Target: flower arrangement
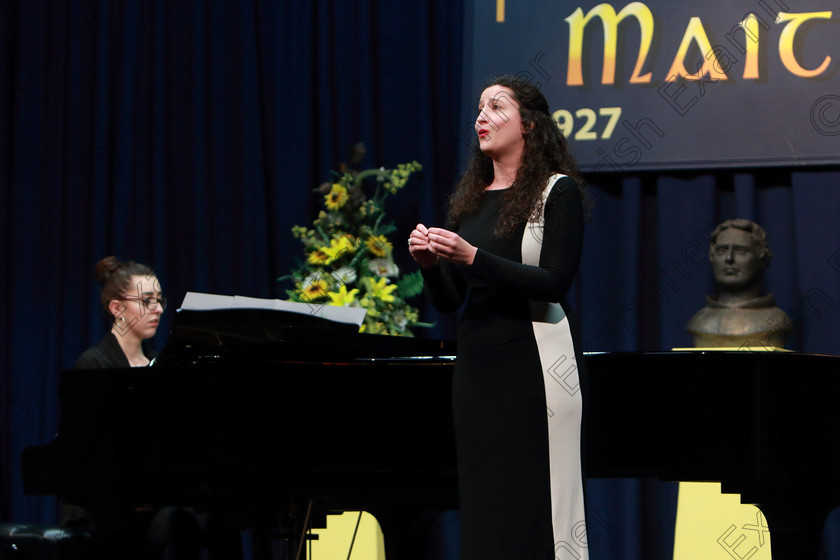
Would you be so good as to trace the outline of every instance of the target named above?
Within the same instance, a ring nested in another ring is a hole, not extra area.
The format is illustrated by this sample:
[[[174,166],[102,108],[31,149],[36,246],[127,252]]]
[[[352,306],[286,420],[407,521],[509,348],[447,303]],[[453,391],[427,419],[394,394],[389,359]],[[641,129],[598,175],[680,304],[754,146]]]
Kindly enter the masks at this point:
[[[356,173],[346,172],[338,174],[335,182],[325,184],[318,190],[323,196],[324,207],[311,227],[293,226],[292,233],[304,245],[305,263],[288,275],[277,280],[293,280],[295,288],[287,291],[290,301],[366,308],[366,317],[359,331],[376,334],[413,336],[411,327],[432,325],[419,322],[419,311],[405,300],[421,293],[423,282],[419,270],[402,276],[393,258],[393,245],[388,236],[396,229],[392,222],[386,222],[384,203],[389,196],[397,194],[406,184],[411,174],[423,169],[418,162],[398,165],[395,169],[370,169]],[[365,189],[374,191],[368,196]]]

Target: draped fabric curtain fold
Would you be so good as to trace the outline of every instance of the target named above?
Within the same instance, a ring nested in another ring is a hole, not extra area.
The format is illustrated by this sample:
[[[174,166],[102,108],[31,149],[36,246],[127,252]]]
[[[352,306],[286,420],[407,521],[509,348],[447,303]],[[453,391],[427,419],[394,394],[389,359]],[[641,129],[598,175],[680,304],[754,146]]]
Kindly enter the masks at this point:
[[[593,201],[577,291],[582,317],[586,351],[656,351],[693,345],[684,327],[693,314],[705,305],[705,296],[717,293],[708,254],[710,232],[725,219],[744,218],[758,222],[766,231],[773,256],[764,274],[764,287],[793,318],[787,348],[802,352],[837,354],[840,348],[834,333],[840,332],[840,315],[836,314],[840,297],[840,223],[836,218],[840,209],[840,170],[772,168],[740,171],[705,171],[589,176],[590,192]]]
[[[694,345],[685,327],[692,315],[705,305],[705,295],[717,293],[709,259],[709,234],[716,225],[727,219],[744,218],[758,222],[766,231],[773,257],[763,279],[766,291],[774,294],[779,306],[787,311],[793,321],[787,348],[800,352],[840,354],[836,333],[840,332],[840,220],[840,171],[835,168],[773,168],[742,170],[588,175],[592,206],[586,232],[580,275],[573,289],[581,315],[584,349],[592,352],[659,351]],[[595,513],[589,517],[592,558],[671,558],[677,491],[676,484],[642,479],[588,479],[588,507]],[[828,519],[823,533],[823,558],[840,558],[840,516],[836,510]],[[790,383],[808,383],[808,371],[790,372]],[[730,525],[724,519],[721,534]],[[722,559],[730,554],[721,548]]]
[[[464,16],[463,2],[432,2],[241,0],[118,2],[59,0],[0,3],[0,184],[0,283],[0,360],[0,520],[54,523],[55,500],[22,495],[20,456],[23,447],[50,442],[59,425],[58,374],[105,331],[92,272],[95,262],[108,254],[152,264],[176,307],[187,290],[283,298],[285,286],[276,282],[303,254],[289,228],[310,221],[320,200],[311,190],[325,180],[357,141],[366,143],[365,167],[391,166],[414,159],[425,165],[422,179],[394,198],[389,213],[403,232],[419,221],[439,225],[462,162],[459,152],[474,119],[472,106],[460,106]],[[582,313],[585,350],[658,350],[691,344],[683,326],[714,287],[705,254],[710,228],[730,216],[755,219],[767,229],[774,254],[766,285],[796,322],[791,348],[808,352],[840,353],[835,337],[840,297],[840,173],[837,169],[780,169],[589,176],[593,201],[580,275],[571,297]],[[589,481],[593,558],[667,558],[672,541],[674,486],[645,480],[601,481]],[[424,317],[439,324],[427,336],[452,336],[452,321],[424,307]],[[163,344],[172,316],[166,313],[156,343]],[[455,558],[453,539],[448,537],[440,557]],[[414,266],[397,246],[397,263],[409,271]]]
[[[2,121],[2,243],[3,251],[2,360],[2,518],[45,521],[54,518],[53,502],[21,495],[19,456],[24,446],[47,443],[55,434],[58,419],[57,376],[106,331],[92,269],[100,258],[112,254],[152,265],[176,308],[187,290],[283,298],[287,287],[275,280],[290,271],[304,254],[290,227],[310,222],[321,200],[312,190],[349,156],[351,146],[362,141],[368,150],[360,165],[375,168],[415,160],[425,164],[424,180],[406,188],[389,211],[404,229],[424,215],[431,221],[445,202],[431,186],[453,184],[456,167],[436,164],[453,152],[459,107],[458,69],[463,7],[458,2],[441,6],[363,2],[292,2],[283,0],[186,2],[100,2],[67,0],[52,2],[4,2],[0,8],[0,26],[5,42],[0,54]],[[155,343],[164,343],[172,312],[165,314]]]

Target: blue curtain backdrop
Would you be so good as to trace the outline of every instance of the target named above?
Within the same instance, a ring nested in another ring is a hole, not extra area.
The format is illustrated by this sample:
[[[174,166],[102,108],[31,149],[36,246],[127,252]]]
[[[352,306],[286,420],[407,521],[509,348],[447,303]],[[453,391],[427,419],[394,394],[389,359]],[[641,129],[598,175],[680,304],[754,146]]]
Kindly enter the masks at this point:
[[[0,426],[0,521],[54,522],[55,500],[21,494],[19,456],[23,447],[48,443],[58,426],[57,375],[105,331],[91,269],[99,258],[112,254],[154,265],[169,297],[177,304],[188,290],[266,297],[285,295],[275,278],[288,272],[302,252],[289,228],[310,221],[319,201],[312,191],[359,140],[368,146],[362,166],[375,167],[416,160],[425,165],[423,176],[395,199],[389,212],[406,234],[415,222],[441,223],[445,202],[462,164],[458,154],[471,129],[473,105],[462,106],[461,72],[464,7],[462,2],[282,0],[149,1],[37,0],[0,3],[0,168],[2,224]],[[765,282],[797,325],[789,347],[798,351],[839,354],[840,252],[840,169],[789,168],[641,173],[628,168],[624,172],[588,176],[593,202],[580,275],[571,295],[582,313],[585,350],[602,351],[658,350],[691,345],[683,327],[714,287],[704,248],[712,226],[734,216],[756,220],[767,229],[774,257]],[[588,480],[592,559],[669,559],[673,544],[676,485],[647,479]],[[446,514],[435,525],[437,558],[457,558],[457,514]],[[423,316],[439,325],[429,336],[452,337],[452,321],[426,309]],[[826,532],[828,557],[839,557],[835,530]],[[165,320],[156,343],[162,344],[169,324]],[[411,267],[403,253],[398,263]]]

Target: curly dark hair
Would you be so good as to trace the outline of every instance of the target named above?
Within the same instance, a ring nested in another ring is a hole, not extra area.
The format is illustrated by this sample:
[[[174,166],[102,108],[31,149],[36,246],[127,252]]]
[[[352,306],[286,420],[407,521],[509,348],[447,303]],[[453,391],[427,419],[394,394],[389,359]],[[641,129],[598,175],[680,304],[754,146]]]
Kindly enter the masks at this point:
[[[545,187],[546,180],[554,173],[562,173],[571,177],[577,182],[583,200],[585,197],[585,187],[574,158],[567,148],[567,143],[550,113],[547,101],[539,89],[526,79],[515,76],[501,75],[490,80],[483,89],[496,85],[509,88],[519,108],[523,129],[529,131],[524,136],[524,148],[513,184],[514,188],[507,189],[504,195],[504,203],[495,234],[500,237],[507,237],[533,216],[538,216],[542,210],[541,194]],[[450,199],[449,220],[455,226],[465,217],[475,212],[486,187],[494,181],[494,171],[492,158],[481,151],[477,137],[474,142],[474,152],[466,170]]]

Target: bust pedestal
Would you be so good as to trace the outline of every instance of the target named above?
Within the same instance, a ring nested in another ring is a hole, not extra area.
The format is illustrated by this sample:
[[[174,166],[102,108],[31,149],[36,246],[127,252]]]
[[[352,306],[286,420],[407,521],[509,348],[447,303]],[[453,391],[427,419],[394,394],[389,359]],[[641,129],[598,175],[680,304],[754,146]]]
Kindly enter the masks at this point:
[[[777,307],[773,294],[768,294],[751,300],[741,301],[734,305],[723,304],[714,296],[707,296],[707,305],[695,314],[688,323],[686,329],[693,337],[695,347],[708,347],[755,348],[783,347],[790,332],[792,323],[790,318],[785,311]]]

